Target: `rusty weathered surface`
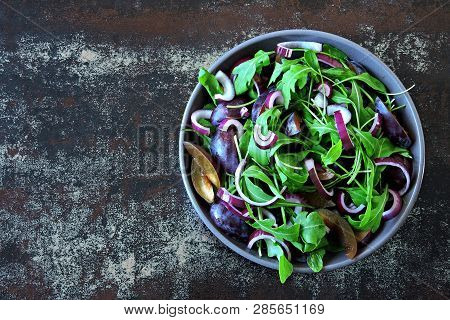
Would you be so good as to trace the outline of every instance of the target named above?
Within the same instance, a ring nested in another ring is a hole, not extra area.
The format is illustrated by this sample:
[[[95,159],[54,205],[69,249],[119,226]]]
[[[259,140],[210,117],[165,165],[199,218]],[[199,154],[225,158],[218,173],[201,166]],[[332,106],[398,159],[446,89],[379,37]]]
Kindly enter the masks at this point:
[[[253,2],[185,1],[128,1],[97,4],[52,3],[45,6],[29,1],[6,1],[7,5],[0,3],[0,283],[0,298],[255,298],[448,298],[448,206],[449,157],[448,56],[449,6],[440,7],[438,1],[278,1],[262,0]],[[276,272],[250,263],[221,245],[197,218],[179,179],[176,126],[180,123],[185,104],[194,85],[198,66],[209,64],[236,44],[259,34],[287,28],[312,28],[340,34],[366,47],[386,62],[407,86],[417,84],[412,94],[422,119],[427,143],[427,165],[425,181],[417,204],[406,223],[390,242],[370,257],[349,267],[331,272],[312,275],[296,275],[284,285],[279,284]],[[152,156],[155,152],[162,156],[157,162]]]

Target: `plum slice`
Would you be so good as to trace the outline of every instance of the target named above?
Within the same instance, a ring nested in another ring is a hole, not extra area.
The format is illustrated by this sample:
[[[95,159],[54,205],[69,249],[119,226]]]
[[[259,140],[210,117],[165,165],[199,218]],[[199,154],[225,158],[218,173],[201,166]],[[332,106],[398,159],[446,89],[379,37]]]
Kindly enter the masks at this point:
[[[186,149],[191,156],[197,161],[203,173],[216,188],[220,188],[220,180],[216,170],[209,157],[208,153],[203,149],[199,146],[186,141],[182,143]]]
[[[326,226],[333,232],[335,232],[342,246],[344,247],[346,256],[350,259],[352,259],[355,257],[357,250],[357,242],[353,230],[347,221],[343,218],[337,213],[327,209],[318,209],[317,211],[323,220]]]
[[[214,192],[212,184],[208,178],[203,172],[199,164],[198,160],[194,158],[192,162],[191,169],[191,179],[193,183],[194,188],[199,195],[206,201],[211,204],[214,200]]]
[[[402,147],[407,148],[411,146],[412,142],[410,138],[405,130],[401,125],[395,116],[384,104],[379,97],[376,97],[375,102],[375,109],[383,117],[382,126],[383,130],[391,141],[396,144]]]

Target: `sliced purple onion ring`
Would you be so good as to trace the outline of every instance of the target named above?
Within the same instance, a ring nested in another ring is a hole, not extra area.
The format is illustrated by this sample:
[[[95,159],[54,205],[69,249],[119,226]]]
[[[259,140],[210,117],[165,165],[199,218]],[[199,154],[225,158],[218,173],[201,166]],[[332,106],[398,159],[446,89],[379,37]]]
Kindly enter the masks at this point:
[[[222,187],[220,188],[219,188],[217,192],[217,196],[223,201],[232,205],[238,208],[245,208],[245,202],[242,198],[232,194],[226,189]]]
[[[342,214],[356,215],[362,213],[364,210],[366,206],[362,204],[361,205],[357,207],[352,203],[348,206],[345,202],[345,194],[343,191],[339,191],[338,195],[337,196],[337,205],[338,211]]]
[[[343,145],[344,150],[348,151],[354,148],[354,145],[348,133],[347,128],[343,119],[343,117],[341,111],[335,111],[334,116],[338,133]]]
[[[308,170],[309,176],[311,180],[315,186],[320,195],[326,199],[328,199],[332,197],[334,193],[334,190],[329,191],[325,189],[325,188],[319,178],[316,169],[314,161],[314,159],[310,158],[311,159],[306,159],[304,163],[307,170]]]
[[[286,253],[287,255],[287,259],[291,261],[291,252],[288,246],[282,241],[276,238],[272,235],[269,233],[262,230],[256,230],[250,235],[249,240],[247,247],[249,249],[251,249],[256,242],[260,240],[264,240],[269,239],[276,242],[280,244]]]
[[[274,132],[270,131],[269,130],[266,136],[262,132],[262,128],[259,124],[255,124],[253,133],[253,137],[255,141],[255,142],[259,148],[265,150],[270,148],[277,142],[278,138],[278,137]]]
[[[374,159],[374,161],[375,165],[380,166],[392,166],[401,169],[405,177],[406,181],[405,185],[398,191],[399,195],[402,196],[407,192],[410,186],[411,181],[411,177],[410,173],[408,169],[405,165],[400,157],[386,157],[382,158],[378,158]]]
[[[278,91],[273,91],[268,94],[263,105],[265,108],[269,109],[273,108],[275,102],[278,104],[284,104],[284,99],[282,94],[281,91],[277,90]]]
[[[316,87],[315,90],[316,90],[324,95],[328,98],[330,98],[332,94],[332,90],[333,91],[331,82],[327,80],[324,80],[323,83],[319,83]]]
[[[375,115],[373,123],[369,131],[374,137],[376,136],[378,132],[381,127],[383,118],[381,114],[377,112]]]
[[[334,105],[329,105],[327,108],[327,113],[329,116],[333,116],[336,111],[341,111],[342,116],[345,124],[349,123],[352,117],[351,113],[347,107],[347,105],[345,104],[332,104]]]
[[[256,80],[253,80],[253,82],[257,92],[257,95],[260,96],[260,93],[261,91],[258,84]]]
[[[236,129],[238,138],[239,138],[243,135],[244,131],[243,125],[237,120],[233,119],[225,119],[221,121],[218,127],[221,131],[225,131],[226,132],[231,127],[229,126],[234,126]]]
[[[256,202],[252,200],[244,194],[240,186],[240,181],[243,170],[246,164],[246,158],[244,158],[239,164],[235,172],[235,186],[238,193],[243,200],[249,204],[255,206],[263,207],[271,205],[273,203],[280,198],[277,194],[271,199],[265,202]],[[285,188],[284,186],[280,192],[281,195],[286,189],[286,185]]]
[[[333,58],[327,55],[319,53],[317,56],[318,61],[323,63],[332,67],[338,68],[342,68],[343,66],[340,62]]]
[[[291,41],[289,42],[285,42],[279,43],[277,44],[276,53],[282,57],[287,58],[291,58],[293,53],[293,49],[299,48],[311,50],[317,52],[321,52],[322,50],[322,44],[320,43],[315,42],[297,41]]]
[[[231,204],[224,201],[220,201],[221,204],[223,205],[230,211],[241,219],[246,221],[251,220],[251,218],[247,209],[246,208],[242,209],[239,209],[234,206]]]
[[[216,78],[222,86],[225,93],[221,94],[216,94],[215,93],[214,98],[220,100],[229,101],[233,100],[235,96],[235,92],[233,83],[227,75],[223,72],[219,70],[216,74]]]
[[[248,118],[250,114],[248,108],[246,107],[242,107],[240,110],[240,114],[241,118],[245,119]]]
[[[397,191],[390,189],[388,189],[388,191],[391,195],[393,199],[393,202],[391,207],[387,210],[383,212],[382,217],[383,220],[386,221],[391,219],[398,215],[398,214],[401,210],[403,205],[401,195]]]
[[[325,109],[328,105],[328,101],[324,94],[320,92],[318,92],[313,101],[313,104],[318,108],[320,108]]]
[[[301,204],[302,204],[306,203],[305,199],[301,196],[297,194],[286,194],[285,197],[286,200],[290,202]],[[303,206],[301,205],[294,207],[294,212],[297,213],[303,211]]]
[[[276,222],[276,218],[274,214],[268,210],[264,208],[262,208],[261,211],[265,218],[274,220],[275,222],[273,226],[276,227],[278,226]]]
[[[197,122],[201,119],[210,119],[213,111],[211,110],[198,110],[194,112],[193,112],[191,116],[191,120],[192,126],[194,130],[201,134],[208,135],[210,134],[210,128],[208,128],[202,125]]]

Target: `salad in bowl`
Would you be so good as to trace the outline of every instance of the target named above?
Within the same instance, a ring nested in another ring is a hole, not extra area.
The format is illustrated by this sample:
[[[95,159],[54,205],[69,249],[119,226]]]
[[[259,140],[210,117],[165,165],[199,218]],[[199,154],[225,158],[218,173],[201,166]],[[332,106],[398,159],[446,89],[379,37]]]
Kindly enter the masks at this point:
[[[315,273],[323,269],[325,256],[342,251],[348,259],[354,259],[361,247],[368,246],[383,224],[397,216],[402,208],[404,195],[410,190],[413,158],[410,148],[413,142],[395,112],[404,106],[396,103],[395,97],[405,92],[389,92],[381,80],[369,73],[363,64],[351,59],[343,52],[330,44],[308,41],[279,42],[273,51],[256,50],[246,57],[236,59],[231,67],[212,73],[201,67],[198,80],[209,97],[207,103],[198,106],[190,115],[189,131],[191,139],[183,140],[183,146],[191,157],[190,166],[186,168],[196,193],[208,204],[210,219],[222,232],[262,256],[278,260],[279,280],[284,283],[294,270],[293,264],[306,264]]]

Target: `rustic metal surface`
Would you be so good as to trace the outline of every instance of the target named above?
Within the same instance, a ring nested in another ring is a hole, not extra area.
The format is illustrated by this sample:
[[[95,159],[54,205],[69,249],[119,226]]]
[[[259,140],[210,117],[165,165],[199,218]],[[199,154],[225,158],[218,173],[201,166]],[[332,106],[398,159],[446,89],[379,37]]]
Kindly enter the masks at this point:
[[[6,299],[91,298],[255,298],[447,298],[449,294],[448,238],[450,125],[448,101],[448,58],[449,6],[442,1],[233,1],[109,1],[97,2],[81,1],[39,3],[35,1],[0,1],[0,297]],[[368,258],[349,267],[327,273],[294,276],[284,285],[279,284],[276,272],[250,263],[221,245],[202,224],[190,204],[179,176],[177,158],[177,128],[190,92],[194,88],[198,66],[207,66],[234,45],[259,34],[289,28],[318,29],[347,37],[374,52],[394,70],[406,86],[416,83],[412,95],[422,119],[427,143],[427,169],[419,200],[406,223],[388,244]]]

